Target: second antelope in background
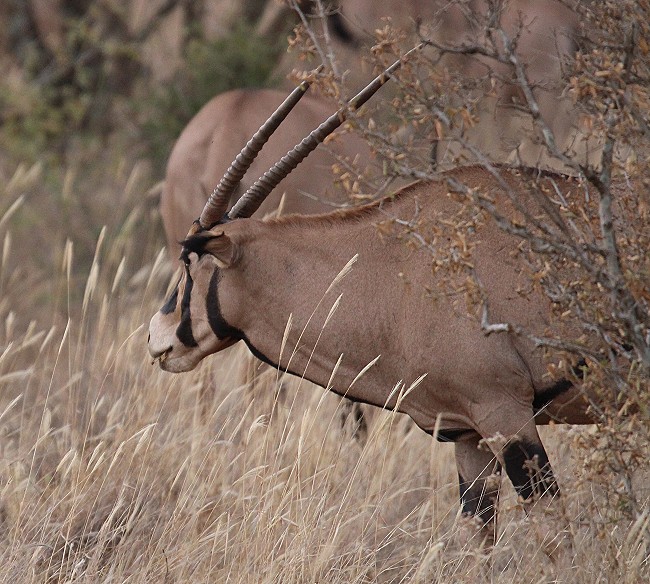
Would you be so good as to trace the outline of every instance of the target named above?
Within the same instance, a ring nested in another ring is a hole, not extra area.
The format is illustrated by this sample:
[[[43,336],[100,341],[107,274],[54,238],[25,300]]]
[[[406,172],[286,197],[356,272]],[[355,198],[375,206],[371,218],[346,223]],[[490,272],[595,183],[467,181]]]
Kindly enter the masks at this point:
[[[227,170],[228,162],[233,160],[248,140],[287,95],[283,92],[271,89],[237,89],[220,94],[209,101],[188,124],[179,137],[168,160],[160,207],[171,259],[177,261],[180,249],[179,243],[187,233],[187,227],[198,217],[214,187]],[[305,164],[297,168],[283,183],[283,188],[270,194],[255,215],[261,217],[277,209],[283,193],[287,193],[282,210],[283,214],[294,213],[309,214],[328,211],[348,201],[347,193],[336,184],[332,166],[340,161],[350,163],[352,173],[368,171],[372,174],[372,162],[368,145],[359,135],[349,132],[328,143],[326,147],[318,148]],[[248,175],[256,177],[261,175],[325,118],[332,111],[332,103],[323,98],[307,95],[301,99],[283,125],[272,135],[262,151],[252,163]],[[253,182],[244,176],[233,194],[239,197]]]

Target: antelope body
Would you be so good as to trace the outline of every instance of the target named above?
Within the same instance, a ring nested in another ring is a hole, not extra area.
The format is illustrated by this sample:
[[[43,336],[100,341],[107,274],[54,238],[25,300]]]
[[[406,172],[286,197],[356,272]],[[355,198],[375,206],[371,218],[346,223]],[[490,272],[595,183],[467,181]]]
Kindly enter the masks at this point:
[[[463,513],[481,519],[489,539],[493,538],[497,487],[489,480],[496,455],[521,498],[529,501],[558,491],[536,424],[552,420],[571,423],[589,423],[586,400],[568,379],[554,382],[547,378],[547,359],[525,336],[508,333],[485,335],[479,315],[466,300],[468,269],[480,286],[490,320],[540,335],[552,324],[549,300],[529,287],[524,261],[514,254],[521,241],[499,228],[490,215],[466,207],[454,192],[478,193],[490,201],[502,216],[514,218],[523,211],[535,216],[546,193],[559,191],[570,202],[582,188],[574,179],[558,175],[536,176],[535,171],[502,169],[500,178],[482,167],[466,167],[443,173],[438,181],[418,183],[368,206],[316,216],[293,215],[264,221],[250,217],[266,195],[315,143],[340,123],[345,112],[338,112],[270,170],[225,214],[231,191],[244,169],[231,173],[236,180],[224,177],[182,245],[183,276],[169,300],[150,322],[149,352],[165,371],[190,371],[204,358],[243,340],[256,357],[354,400],[403,412],[425,431],[455,444]],[[498,437],[503,441],[492,453],[478,448],[480,440]],[[426,239],[413,238],[403,226],[418,221]],[[469,249],[472,254],[461,263],[456,259]],[[373,82],[377,89],[387,74]]]

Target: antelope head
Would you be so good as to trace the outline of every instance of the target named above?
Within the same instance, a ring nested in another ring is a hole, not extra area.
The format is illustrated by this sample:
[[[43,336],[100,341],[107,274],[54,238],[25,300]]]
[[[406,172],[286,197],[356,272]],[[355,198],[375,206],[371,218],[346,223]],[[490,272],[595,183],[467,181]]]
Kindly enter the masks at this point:
[[[395,62],[339,110],[313,131],[254,183],[231,208],[226,210],[232,194],[266,141],[308,89],[310,83],[304,82],[292,92],[241,151],[209,198],[199,218],[192,226],[187,237],[181,244],[182,275],[170,297],[151,321],[149,335],[149,352],[162,368],[173,373],[191,370],[205,357],[228,347],[240,340],[246,340],[245,334],[240,330],[227,326],[221,312],[216,285],[223,280],[218,293],[237,296],[236,271],[239,262],[241,239],[245,236],[240,228],[241,220],[250,218],[271,191],[311,152],[330,134],[342,124],[348,112],[357,109],[369,99],[402,64],[402,59]]]

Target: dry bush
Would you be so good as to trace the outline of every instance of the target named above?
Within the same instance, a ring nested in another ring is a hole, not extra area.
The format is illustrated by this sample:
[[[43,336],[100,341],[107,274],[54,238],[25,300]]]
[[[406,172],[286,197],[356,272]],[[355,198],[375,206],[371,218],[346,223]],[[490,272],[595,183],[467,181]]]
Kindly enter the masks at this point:
[[[451,2],[469,17],[475,35],[460,39],[441,38],[423,28],[419,31],[426,48],[395,75],[401,91],[390,102],[394,110],[391,125],[357,119],[376,148],[389,161],[385,168],[399,176],[421,179],[436,178],[436,164],[451,165],[481,164],[502,182],[510,210],[495,206],[488,193],[466,188],[459,177],[449,181],[449,193],[464,202],[464,209],[443,234],[414,217],[412,223],[389,226],[403,231],[405,241],[432,249],[432,268],[465,274],[468,305],[480,319],[487,335],[513,330],[509,323],[491,323],[480,284],[473,277],[471,249],[466,249],[465,238],[475,221],[494,221],[522,242],[514,253],[530,275],[530,291],[539,290],[550,300],[554,317],[544,334],[514,329],[513,333],[529,337],[540,349],[560,357],[559,365],[549,370],[550,379],[568,375],[585,390],[599,428],[572,432],[574,446],[583,454],[578,475],[567,488],[590,488],[594,496],[582,509],[589,519],[573,520],[605,539],[618,532],[627,534],[607,548],[609,572],[603,571],[603,578],[620,578],[622,548],[631,544],[634,570],[647,571],[648,545],[648,492],[643,483],[647,475],[650,347],[650,283],[648,211],[650,199],[650,121],[647,116],[650,84],[649,27],[650,6],[644,1],[564,4],[577,12],[571,39],[576,49],[569,52],[549,49],[547,60],[555,64],[547,77],[537,77],[525,41],[541,15],[522,11],[516,19],[508,10],[515,3],[492,0],[472,2]],[[486,103],[506,87],[513,100],[496,106],[509,110],[523,137],[507,157],[476,136],[491,126],[484,123]],[[535,170],[521,173],[542,210],[533,216],[521,208],[502,164],[535,165]],[[380,70],[404,52],[404,33],[389,26],[378,32],[373,54]],[[328,55],[327,38],[314,27],[298,31],[295,38],[313,54]],[[538,179],[553,169],[575,176],[574,189],[544,188]],[[557,98],[556,108],[564,110],[561,127],[548,102],[549,93]],[[557,48],[565,31],[538,29],[537,35],[557,36]],[[386,102],[377,105],[370,115],[379,120]],[[523,154],[533,144],[540,154],[533,159]],[[431,157],[431,142],[438,144],[438,157]],[[339,83],[335,75],[328,76],[327,83]],[[482,71],[481,76],[468,76],[467,71]],[[337,87],[329,91],[341,94],[350,93]],[[465,69],[452,68],[462,62]]]

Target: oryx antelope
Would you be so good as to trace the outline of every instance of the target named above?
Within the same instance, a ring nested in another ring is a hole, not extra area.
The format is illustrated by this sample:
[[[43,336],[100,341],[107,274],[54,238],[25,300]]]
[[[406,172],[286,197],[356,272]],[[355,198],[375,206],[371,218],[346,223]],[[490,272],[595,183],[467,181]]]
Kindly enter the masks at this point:
[[[501,180],[481,167],[466,167],[443,173],[438,181],[416,183],[389,197],[355,209],[314,216],[295,215],[265,220],[250,218],[269,192],[321,140],[341,123],[345,110],[332,116],[265,175],[227,211],[231,193],[261,142],[256,137],[252,151],[243,152],[211,197],[182,245],[183,276],[172,295],[150,322],[149,351],[163,369],[172,372],[190,371],[203,359],[242,340],[254,355],[282,370],[299,375],[348,398],[408,414],[422,430],[455,444],[462,512],[483,522],[487,539],[493,532],[498,487],[488,480],[497,457],[519,495],[527,501],[557,493],[556,482],[535,425],[553,420],[574,423],[590,422],[581,393],[567,378],[554,383],[548,379],[545,357],[526,337],[505,333],[485,335],[479,318],[468,309],[462,285],[467,278],[443,267],[457,250],[448,227],[464,206],[450,192],[457,183],[490,199],[499,212],[513,216],[512,200],[503,192],[503,184],[517,193],[518,204],[533,214],[540,209],[539,198],[530,194],[529,171],[502,170]],[[471,253],[471,265],[482,287],[491,322],[508,323],[540,335],[549,326],[550,309],[546,299],[533,291],[526,295],[527,277],[514,252],[521,241],[501,230],[490,218],[477,212],[467,220],[460,236]],[[540,189],[560,189],[568,199],[580,187],[572,178],[553,175],[537,178]],[[401,225],[415,220],[430,230],[430,246],[411,245]],[[502,444],[493,453],[478,448],[480,440],[502,436]],[[354,106],[364,101],[384,80],[380,77],[358,96]],[[442,254],[433,271],[432,246]]]

